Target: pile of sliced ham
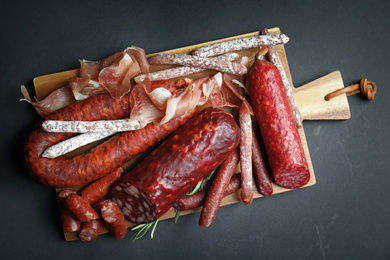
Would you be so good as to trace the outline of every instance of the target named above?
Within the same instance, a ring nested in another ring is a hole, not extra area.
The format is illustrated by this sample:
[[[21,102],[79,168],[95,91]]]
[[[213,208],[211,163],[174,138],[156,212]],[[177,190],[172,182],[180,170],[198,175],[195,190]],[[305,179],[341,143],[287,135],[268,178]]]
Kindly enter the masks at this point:
[[[133,46],[128,48],[121,52],[114,54],[99,62],[83,60],[80,60],[80,75],[76,76],[70,77],[68,81],[69,85],[59,88],[44,99],[40,101],[33,102],[28,93],[26,88],[22,85],[22,92],[24,100],[32,104],[35,108],[40,116],[43,117],[60,108],[64,107],[69,104],[85,99],[89,97],[103,93],[109,93],[114,98],[119,98],[131,90],[131,79],[141,73],[147,73],[150,67],[145,55],[145,51],[141,48]]]

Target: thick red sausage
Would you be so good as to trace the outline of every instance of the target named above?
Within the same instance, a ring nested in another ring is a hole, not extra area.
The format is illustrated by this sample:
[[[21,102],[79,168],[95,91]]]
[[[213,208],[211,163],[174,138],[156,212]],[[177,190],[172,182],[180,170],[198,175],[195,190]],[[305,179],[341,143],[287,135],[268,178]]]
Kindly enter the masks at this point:
[[[109,192],[111,186],[114,182],[120,178],[124,171],[122,167],[119,167],[119,168],[115,170],[109,174],[99,179],[88,185],[81,190],[81,196],[90,204],[92,204],[106,196]]]
[[[291,108],[285,91],[282,79],[278,70],[273,64],[264,60],[256,59],[247,75],[246,82],[249,95],[251,99],[255,115],[259,124],[264,143],[268,156],[271,168],[276,184],[289,189],[298,188],[308,183],[310,176],[309,168],[307,162],[299,134]]]
[[[111,235],[118,239],[122,238],[126,235],[127,231],[127,225],[121,210],[117,204],[109,200],[107,200],[102,204],[101,211],[101,215],[103,219],[108,230],[110,231]]]
[[[63,190],[58,193],[58,194],[61,222],[61,227],[62,227],[64,231],[71,231],[69,232],[79,231],[81,226],[80,221],[76,219],[66,207],[65,204],[65,200],[68,195],[72,194],[76,194],[76,191],[72,190]]]
[[[239,155],[237,149],[224,161],[218,170],[215,177],[210,189],[206,197],[202,210],[199,221],[199,226],[203,227],[207,227],[211,225],[215,219],[218,210],[221,202],[224,196],[225,191],[228,186],[231,179],[237,166],[239,159]]]
[[[68,209],[80,222],[84,222],[100,218],[96,211],[92,208],[92,206],[87,203],[82,197],[77,194],[70,194],[65,200],[65,204]]]
[[[104,223],[102,219],[95,219],[87,222],[83,222],[82,225],[82,227],[79,234],[79,238],[83,241],[92,241],[98,238],[99,234]]]
[[[177,131],[165,142],[155,150],[131,171],[123,177],[118,182],[111,190],[110,198],[121,207],[125,218],[134,223],[145,223],[154,221],[160,217],[201,180],[218,167],[238,146],[240,138],[240,130],[231,115],[219,109],[211,108],[206,108],[188,123]]]
[[[178,210],[180,211],[184,211],[194,209],[199,207],[203,205],[207,195],[207,191],[204,190],[189,196],[184,196],[175,203],[173,207]],[[230,195],[237,191],[241,188],[241,174],[234,174],[231,179],[225,191],[223,196],[225,197]]]
[[[45,149],[50,146],[71,137],[74,134],[60,133],[50,133],[42,130],[39,123],[27,138],[24,151],[26,165],[29,170],[32,177],[44,184],[56,187],[71,187],[84,184],[102,177],[121,166],[136,155],[146,150],[159,142],[186,122],[196,111],[190,111],[186,115],[171,120],[165,124],[157,126],[151,123],[144,128],[136,131],[129,131],[118,134],[105,142],[82,154],[69,158],[60,158],[49,159],[41,156]],[[130,114],[129,94],[127,94],[119,100],[113,99],[109,94],[102,94],[83,101],[78,102],[56,111],[45,118],[47,120],[84,120],[89,121],[122,118]]]

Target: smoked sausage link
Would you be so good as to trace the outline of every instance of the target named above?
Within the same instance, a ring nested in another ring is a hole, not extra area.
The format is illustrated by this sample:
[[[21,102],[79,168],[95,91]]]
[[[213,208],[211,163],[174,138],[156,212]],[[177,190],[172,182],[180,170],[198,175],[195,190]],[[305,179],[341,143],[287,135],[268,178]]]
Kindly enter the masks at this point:
[[[249,72],[246,81],[247,87],[257,121],[258,121],[274,179],[277,185],[290,189],[300,188],[309,182],[310,176],[309,169],[295,120],[286,94],[281,76],[276,66],[264,60],[256,59]]]
[[[195,109],[180,117],[175,118],[162,125],[158,126],[151,123],[142,129],[134,131],[123,132],[113,137],[105,142],[82,154],[69,158],[62,157],[50,159],[41,156],[45,149],[74,135],[67,133],[53,133],[44,131],[38,123],[34,129],[27,138],[25,143],[24,156],[26,165],[30,172],[30,175],[41,183],[58,188],[71,187],[88,183],[104,176],[121,166],[136,155],[147,150],[151,146],[155,145],[189,120],[194,115]],[[117,119],[129,116],[130,112],[130,107],[129,94],[124,95],[121,99],[114,99],[108,94],[102,94],[67,106],[54,112],[46,117],[45,120],[74,120],[87,121]],[[157,82],[151,84],[162,84]],[[168,84],[170,81],[163,81]]]
[[[240,132],[239,128],[231,115],[219,109],[213,108],[206,108],[184,126],[178,130],[165,142],[154,151],[132,170],[118,181],[111,189],[110,198],[120,206],[126,219],[134,223],[146,223],[154,221],[160,217],[172,207],[176,202],[193,188],[196,184],[219,166],[236,148],[240,141]]]

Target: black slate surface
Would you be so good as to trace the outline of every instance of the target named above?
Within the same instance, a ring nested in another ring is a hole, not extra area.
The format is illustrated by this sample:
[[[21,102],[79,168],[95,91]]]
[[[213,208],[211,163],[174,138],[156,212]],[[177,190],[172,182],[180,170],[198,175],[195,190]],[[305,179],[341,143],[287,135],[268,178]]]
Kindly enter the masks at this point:
[[[1,31],[0,51],[1,121],[1,206],[0,259],[6,259],[390,259],[390,179],[389,92],[389,53],[390,1],[331,1],[84,1],[4,1],[0,9]],[[379,90],[374,101],[369,101],[358,95],[348,97],[352,118],[345,121],[320,121],[303,122],[318,184],[311,187],[256,200],[248,207],[240,203],[221,208],[213,225],[207,229],[198,227],[199,212],[182,217],[175,225],[172,219],[159,222],[153,241],[148,236],[132,243],[135,233],[130,231],[124,239],[117,240],[107,234],[90,243],[78,241],[65,242],[59,223],[59,214],[54,190],[34,181],[23,166],[22,151],[24,138],[39,118],[27,103],[18,101],[22,96],[19,85],[25,85],[33,93],[32,78],[42,75],[77,68],[79,59],[99,60],[132,45],[139,46],[152,53],[260,30],[264,28],[278,27],[291,38],[285,46],[294,85],[297,87],[336,70],[340,70],[345,86],[358,82],[363,77],[375,81]]]

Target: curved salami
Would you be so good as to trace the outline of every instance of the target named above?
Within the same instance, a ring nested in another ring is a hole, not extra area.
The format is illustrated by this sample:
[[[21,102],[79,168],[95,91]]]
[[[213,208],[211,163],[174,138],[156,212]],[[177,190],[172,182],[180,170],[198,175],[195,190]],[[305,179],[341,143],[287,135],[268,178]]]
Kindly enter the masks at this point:
[[[248,74],[246,83],[249,95],[251,97],[253,109],[259,125],[275,182],[281,186],[290,189],[298,188],[308,183],[310,176],[309,169],[300,137],[281,76],[276,66],[265,60],[256,59]]]
[[[219,109],[213,108],[206,108],[184,126],[177,131],[165,142],[155,150],[116,184],[111,190],[110,198],[120,206],[126,219],[135,223],[145,223],[154,221],[160,217],[201,180],[218,167],[238,146],[240,138],[240,131],[236,123],[231,115]]]
[[[71,187],[84,184],[104,176],[121,166],[136,155],[147,150],[151,146],[155,145],[186,122],[194,115],[195,111],[193,110],[181,117],[175,118],[165,124],[158,126],[150,124],[139,130],[120,133],[105,142],[82,154],[69,158],[60,157],[51,159],[45,158],[41,156],[47,147],[73,136],[73,134],[65,133],[51,133],[43,131],[39,123],[27,138],[24,149],[26,166],[30,171],[30,175],[42,183],[48,185],[56,187]],[[118,119],[130,115],[130,109],[129,94],[127,94],[120,99],[113,99],[109,94],[102,94],[92,98],[72,104],[62,109],[56,111],[45,118],[45,120],[84,120],[89,121],[109,119]],[[157,82],[151,84],[161,84]]]

